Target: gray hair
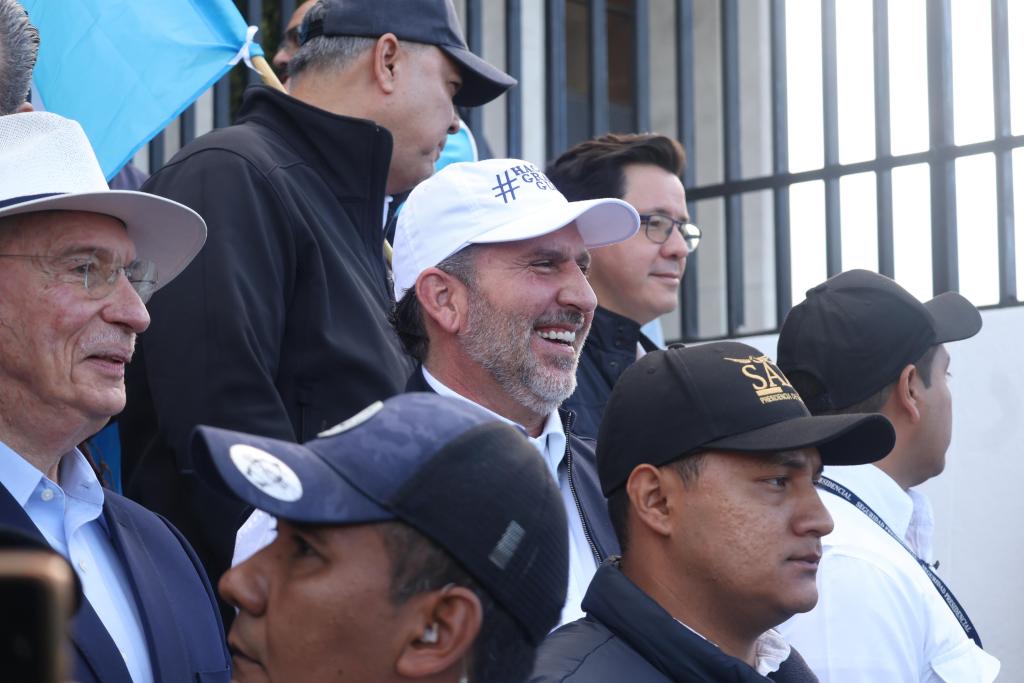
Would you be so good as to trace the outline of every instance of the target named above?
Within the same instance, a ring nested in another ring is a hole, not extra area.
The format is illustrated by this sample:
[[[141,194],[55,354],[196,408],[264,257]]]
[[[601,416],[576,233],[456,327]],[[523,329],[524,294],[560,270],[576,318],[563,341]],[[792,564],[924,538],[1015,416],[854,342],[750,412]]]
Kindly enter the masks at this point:
[[[377,43],[375,38],[356,36],[331,36],[319,35],[302,44],[293,56],[288,66],[289,77],[293,77],[304,71],[312,69],[342,69],[346,67],[360,55]],[[319,0],[307,13],[303,20],[300,30],[300,36],[308,29],[310,22],[323,19],[327,12],[327,3],[323,0]]]
[[[15,113],[20,105],[25,102],[30,88],[30,83],[38,52],[40,41],[38,30],[30,23],[27,12],[17,0],[0,0],[0,115]]]

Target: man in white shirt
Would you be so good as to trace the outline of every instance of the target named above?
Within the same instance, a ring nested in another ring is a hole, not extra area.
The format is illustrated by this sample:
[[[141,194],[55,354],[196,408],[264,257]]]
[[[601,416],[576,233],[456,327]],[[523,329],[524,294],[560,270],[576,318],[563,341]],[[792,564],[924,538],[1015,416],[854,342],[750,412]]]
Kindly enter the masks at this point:
[[[568,202],[541,171],[524,160],[496,159],[450,165],[412,191],[397,222],[393,263],[396,301],[395,326],[408,353],[420,362],[407,387],[409,391],[432,391],[470,401],[524,430],[543,457],[560,488],[569,519],[569,591],[561,622],[580,617],[580,601],[600,561],[618,549],[598,483],[592,447],[572,434],[572,416],[558,407],[573,391],[579,355],[596,307],[596,298],[587,279],[590,249],[618,242],[635,234],[640,223],[636,211],[618,198]]]
[[[947,292],[923,304],[890,279],[868,271],[854,270],[837,275],[809,291],[805,301],[792,309],[783,324],[778,344],[779,364],[815,415],[878,411],[888,417],[896,429],[896,443],[890,455],[871,465],[825,471],[820,494],[835,521],[835,531],[825,539],[818,577],[820,599],[816,608],[787,622],[779,629],[802,653],[824,683],[886,682],[987,683],[995,679],[1000,662],[981,649],[981,639],[963,607],[934,571],[931,540],[934,523],[928,498],[913,488],[942,472],[951,435],[951,398],[947,381],[949,357],[943,343],[972,337],[982,326],[980,315],[971,303],[955,292]]]

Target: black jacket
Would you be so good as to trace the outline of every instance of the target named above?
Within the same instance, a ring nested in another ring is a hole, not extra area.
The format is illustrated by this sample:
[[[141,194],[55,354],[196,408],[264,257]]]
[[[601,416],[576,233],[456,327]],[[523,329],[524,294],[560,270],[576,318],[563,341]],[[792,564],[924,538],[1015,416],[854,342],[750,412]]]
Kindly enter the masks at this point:
[[[585,535],[589,541],[596,560],[599,564],[607,558],[619,553],[619,544],[609,519],[606,500],[602,493],[598,477],[593,440],[580,438],[573,431],[574,414],[561,408],[559,412],[566,438],[566,450],[565,457],[567,478],[583,524]],[[423,377],[422,367],[417,367],[406,384],[406,392],[424,391],[433,393],[433,389]]]
[[[816,683],[817,679],[795,649],[778,670],[765,678],[744,662],[727,654],[677,622],[619,570],[617,562],[613,559],[600,567],[591,583],[583,602],[587,617],[565,625],[549,635],[539,649],[531,683],[697,683],[762,683],[767,680],[789,683]]]
[[[579,435],[596,439],[602,415],[613,387],[620,376],[637,358],[638,343],[647,351],[655,350],[658,346],[641,332],[641,327],[637,322],[598,306],[595,312],[590,330],[582,351],[577,371],[577,389],[564,403],[563,407],[576,413],[575,430]]]
[[[127,375],[128,405],[120,420],[127,494],[172,521],[196,548],[214,583],[229,565],[236,531],[247,514],[245,505],[213,493],[190,474],[189,437],[195,425],[204,424],[302,442],[376,401],[401,392],[412,367],[386,317],[393,303],[383,256],[382,214],[392,146],[391,133],[369,121],[336,116],[271,89],[258,86],[247,91],[236,125],[214,131],[186,146],[142,188],[190,206],[208,221],[209,239],[193,263],[149,303],[152,325],[142,336]]]

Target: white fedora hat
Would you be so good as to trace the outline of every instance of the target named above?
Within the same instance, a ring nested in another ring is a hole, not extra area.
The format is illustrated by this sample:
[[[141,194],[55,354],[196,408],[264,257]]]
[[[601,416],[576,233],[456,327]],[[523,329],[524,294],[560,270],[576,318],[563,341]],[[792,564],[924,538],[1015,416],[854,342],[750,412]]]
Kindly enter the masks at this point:
[[[422,272],[469,245],[519,241],[551,233],[574,222],[587,249],[624,241],[638,231],[640,223],[636,209],[620,199],[608,198],[569,202],[540,169],[526,161],[514,159],[490,159],[483,161],[451,164],[417,186],[411,193],[402,208],[397,222],[392,263],[396,301],[413,286]]]
[[[153,261],[157,267],[157,290],[181,272],[196,255],[206,240],[206,224],[195,211],[174,201],[142,192],[110,190],[86,135],[78,123],[50,112],[29,112],[0,116],[0,218],[34,212],[55,210],[92,212],[111,216],[124,223],[129,237],[134,243],[137,257]]]

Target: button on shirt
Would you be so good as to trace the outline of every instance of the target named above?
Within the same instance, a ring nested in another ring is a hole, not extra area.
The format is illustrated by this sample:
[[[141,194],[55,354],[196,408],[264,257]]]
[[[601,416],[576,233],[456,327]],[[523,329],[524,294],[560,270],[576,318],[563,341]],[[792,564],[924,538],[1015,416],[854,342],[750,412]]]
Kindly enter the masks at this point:
[[[915,558],[862,512],[838,496],[820,491],[821,498],[835,521],[835,532],[823,538],[823,554],[817,577],[819,596],[817,606],[809,613],[797,615],[779,627],[779,631],[798,649],[822,683],[876,683],[880,681],[936,683],[991,683],[999,672],[999,661],[974,645]],[[860,497],[923,559],[931,562],[934,522],[930,503],[920,491],[906,491],[874,464],[826,469],[825,474]]]
[[[105,530],[102,519],[104,496],[101,485],[85,458],[77,449],[64,455],[59,466],[60,486],[4,444],[0,443],[0,482],[25,511],[51,547],[68,559],[81,580],[83,592],[121,653],[134,683],[152,683],[153,676],[146,638],[128,578]]]
[[[587,589],[597,569],[597,562],[590,544],[585,535],[579,509],[569,486],[565,459],[567,439],[557,409],[549,415],[539,437],[527,437],[540,453],[559,487],[567,515],[569,531],[569,575],[566,601],[561,614],[560,625],[576,620],[584,616],[581,604]],[[440,395],[457,398],[472,403],[470,400],[454,392],[430,374],[424,366],[423,371],[424,380]],[[474,403],[501,421],[521,428],[521,426],[496,413]]]

